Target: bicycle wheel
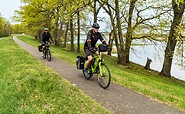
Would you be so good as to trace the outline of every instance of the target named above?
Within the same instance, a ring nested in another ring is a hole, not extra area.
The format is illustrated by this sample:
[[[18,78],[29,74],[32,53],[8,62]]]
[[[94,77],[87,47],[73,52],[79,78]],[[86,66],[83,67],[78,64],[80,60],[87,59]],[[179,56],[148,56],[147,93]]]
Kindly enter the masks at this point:
[[[44,49],[44,59],[46,59],[47,55],[47,51],[48,50]]]
[[[89,67],[87,71],[88,71],[88,75],[87,76],[84,72],[84,71],[83,69],[83,74],[85,79],[88,80],[92,77],[93,73],[92,75],[91,67]],[[91,65],[92,64],[88,65],[91,66]]]
[[[97,74],[98,82],[101,88],[102,87],[104,89],[108,88],[110,84],[111,80],[111,76],[110,71],[106,64],[102,63],[100,67],[101,67],[101,71],[99,67],[97,69]]]
[[[47,60],[50,61],[51,61],[51,52],[49,48],[47,51]]]

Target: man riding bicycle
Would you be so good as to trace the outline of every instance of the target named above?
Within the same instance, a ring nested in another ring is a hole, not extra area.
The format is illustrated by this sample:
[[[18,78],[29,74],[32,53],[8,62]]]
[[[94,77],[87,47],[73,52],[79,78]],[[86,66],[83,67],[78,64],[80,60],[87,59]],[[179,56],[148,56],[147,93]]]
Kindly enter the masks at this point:
[[[44,55],[44,50],[46,42],[47,42],[49,47],[50,43],[49,39],[51,39],[51,43],[53,43],[53,37],[52,39],[50,32],[49,34],[49,29],[47,28],[45,28],[43,33],[42,34],[41,39],[42,47],[43,57],[46,58]]]
[[[84,52],[85,52],[88,59],[86,62],[84,70],[84,72],[87,76],[88,75],[88,71],[87,71],[89,63],[92,61],[92,54],[93,56],[92,50],[93,50],[97,47],[95,46],[98,40],[100,39],[103,44],[107,44],[101,34],[101,33],[98,32],[100,27],[98,23],[94,23],[92,27],[94,28],[92,29],[88,32],[87,39],[84,45]],[[97,51],[94,53],[97,55],[99,55],[99,52]]]

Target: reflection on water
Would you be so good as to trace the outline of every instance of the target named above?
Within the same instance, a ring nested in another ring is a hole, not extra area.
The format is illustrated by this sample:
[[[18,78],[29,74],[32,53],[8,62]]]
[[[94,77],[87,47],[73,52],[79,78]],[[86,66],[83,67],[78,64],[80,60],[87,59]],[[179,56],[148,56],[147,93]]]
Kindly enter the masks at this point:
[[[146,63],[147,58],[148,56],[151,60],[152,58],[151,69],[156,70],[160,72],[162,69],[162,67],[164,59],[164,52],[166,47],[166,43],[164,42],[155,42],[155,45],[149,41],[145,42],[145,44],[149,44],[150,45],[138,46],[132,46],[131,49],[130,56],[130,60],[133,62],[144,66]],[[173,61],[171,74],[175,77],[181,80],[184,80],[185,82],[185,69],[181,66],[179,64],[180,62],[176,60],[179,60],[179,57],[176,55],[175,54]],[[133,42],[141,44],[141,41],[137,40]],[[113,56],[118,56],[115,54],[113,54]],[[185,63],[185,61],[182,61],[182,63]]]

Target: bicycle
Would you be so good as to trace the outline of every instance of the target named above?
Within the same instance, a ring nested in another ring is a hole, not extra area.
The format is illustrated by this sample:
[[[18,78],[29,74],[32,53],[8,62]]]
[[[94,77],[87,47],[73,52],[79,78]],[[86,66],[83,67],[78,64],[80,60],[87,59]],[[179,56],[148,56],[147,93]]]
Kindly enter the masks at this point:
[[[99,82],[100,87],[102,87],[104,89],[108,88],[110,84],[111,80],[111,76],[110,71],[108,67],[105,63],[103,59],[101,57],[100,52],[105,52],[111,49],[106,46],[101,44],[102,45],[99,45],[98,49],[99,55],[97,56],[96,54],[95,56],[95,52],[97,51],[97,49],[93,50],[90,51],[94,54],[93,57],[92,61],[90,63],[87,72],[88,70],[88,75],[85,74],[83,69],[83,74],[86,80],[88,80],[94,75],[92,74],[97,74],[98,84]],[[89,60],[87,59],[89,58],[85,57],[85,61]]]
[[[50,42],[45,41],[47,42],[43,45],[45,45],[44,50],[44,58],[45,58],[49,61],[51,61],[51,54],[50,45],[47,44]],[[52,43],[51,42],[51,44],[52,44]]]

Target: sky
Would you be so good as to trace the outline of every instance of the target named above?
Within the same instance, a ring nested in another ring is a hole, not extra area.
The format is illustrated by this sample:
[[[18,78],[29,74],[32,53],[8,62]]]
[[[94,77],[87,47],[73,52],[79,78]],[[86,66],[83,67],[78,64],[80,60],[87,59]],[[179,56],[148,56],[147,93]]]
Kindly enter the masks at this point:
[[[19,10],[19,8],[21,5],[21,4],[20,0],[0,0],[0,12],[3,17],[10,20],[10,21],[13,25],[14,22],[12,22],[11,17],[15,16],[14,15],[14,11],[16,10]]]

